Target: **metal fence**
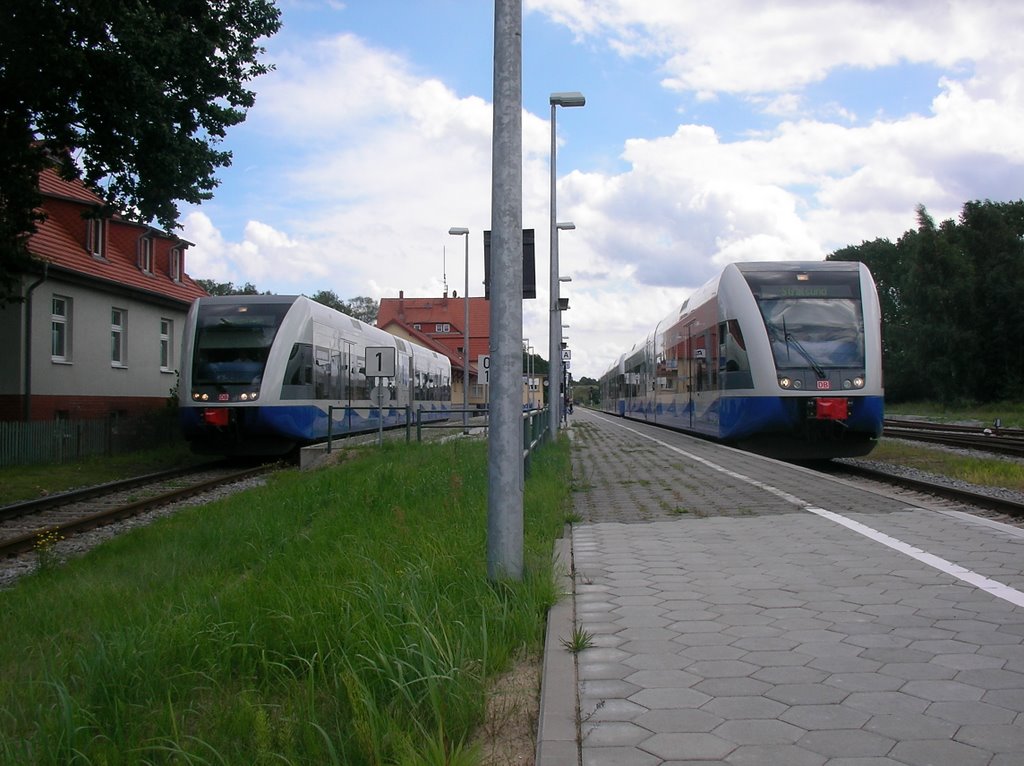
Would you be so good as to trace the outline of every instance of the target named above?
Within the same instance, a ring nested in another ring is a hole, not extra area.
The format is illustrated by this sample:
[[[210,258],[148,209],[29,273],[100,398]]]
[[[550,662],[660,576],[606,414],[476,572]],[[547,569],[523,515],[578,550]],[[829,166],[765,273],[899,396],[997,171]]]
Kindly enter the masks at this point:
[[[147,448],[166,446],[178,443],[182,439],[175,414],[162,411],[141,416],[78,421],[72,420],[0,422],[0,467],[36,464],[55,464],[71,462],[92,456],[121,454]]]

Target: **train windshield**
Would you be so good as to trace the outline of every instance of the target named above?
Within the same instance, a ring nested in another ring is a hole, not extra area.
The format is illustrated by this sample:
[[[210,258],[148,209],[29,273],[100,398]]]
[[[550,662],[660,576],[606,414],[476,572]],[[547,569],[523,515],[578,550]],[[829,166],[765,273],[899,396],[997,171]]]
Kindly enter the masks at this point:
[[[290,307],[291,303],[215,304],[199,305],[192,376],[194,385],[259,385],[273,341],[284,317]]]
[[[863,314],[859,288],[859,276],[855,273],[819,273],[801,274],[807,281],[798,281],[796,272],[746,275],[752,288],[766,327],[777,369],[811,368],[819,378],[825,378],[825,368],[862,368],[865,363]]]

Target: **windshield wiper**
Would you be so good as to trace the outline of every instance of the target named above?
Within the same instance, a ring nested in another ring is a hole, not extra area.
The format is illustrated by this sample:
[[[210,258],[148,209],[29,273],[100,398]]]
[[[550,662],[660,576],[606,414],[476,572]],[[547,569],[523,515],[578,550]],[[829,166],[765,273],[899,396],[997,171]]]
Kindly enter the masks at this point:
[[[827,378],[827,374],[823,368],[816,360],[791,333],[787,330],[785,320],[783,317],[782,338],[786,345],[787,355],[789,354],[791,345],[801,355],[815,373],[819,379],[823,380]],[[778,327],[772,323],[766,321],[766,325],[774,342],[779,342],[778,331]]]

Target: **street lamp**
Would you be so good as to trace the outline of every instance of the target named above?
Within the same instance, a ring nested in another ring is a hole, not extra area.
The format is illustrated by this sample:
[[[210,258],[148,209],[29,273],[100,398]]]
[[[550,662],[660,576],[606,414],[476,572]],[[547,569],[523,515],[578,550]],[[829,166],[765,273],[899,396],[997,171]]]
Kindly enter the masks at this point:
[[[455,236],[465,236],[465,288],[463,297],[464,305],[464,317],[463,380],[463,416],[464,434],[468,432],[468,420],[469,352],[470,335],[469,320],[469,286],[469,229],[464,227],[450,227],[449,234]]]
[[[523,351],[527,354],[526,367],[526,372],[528,396],[527,395],[528,405],[528,410],[533,411],[533,354],[534,350],[528,338],[523,338]]]
[[[552,387],[556,379],[552,374],[556,369],[561,370],[561,356],[559,346],[560,328],[557,230],[563,226],[557,223],[556,190],[556,107],[584,107],[586,98],[579,92],[557,92],[550,94],[549,101],[551,113],[550,164],[550,295],[549,346],[549,372],[550,434],[553,440],[557,438],[559,423],[560,390]],[[565,228],[576,228],[569,223]]]
[[[561,334],[561,312],[568,309],[568,299],[562,299],[560,292],[560,282],[571,282],[571,277],[558,275],[558,232],[562,230],[575,230],[575,225],[571,222],[556,222],[555,227],[555,234],[553,252],[553,260],[555,264],[555,277],[552,281],[554,309],[549,341],[553,348],[559,349],[557,355],[553,353],[551,359],[549,377],[559,380],[558,394],[555,398],[549,386],[549,398],[552,408],[551,415],[555,421],[555,425],[552,430],[552,438],[556,438],[559,416],[559,411],[564,405],[561,382],[562,376],[562,367],[561,352],[557,342]]]

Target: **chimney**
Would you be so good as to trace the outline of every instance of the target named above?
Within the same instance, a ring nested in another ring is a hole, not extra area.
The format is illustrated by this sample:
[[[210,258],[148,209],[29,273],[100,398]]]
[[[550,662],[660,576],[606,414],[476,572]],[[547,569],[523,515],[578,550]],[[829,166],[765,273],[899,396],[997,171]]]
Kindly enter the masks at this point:
[[[401,322],[405,320],[404,303],[404,290],[400,290],[399,295],[398,318]]]

